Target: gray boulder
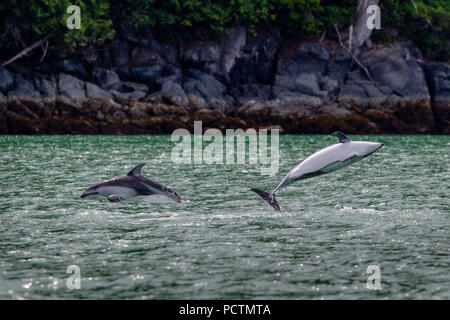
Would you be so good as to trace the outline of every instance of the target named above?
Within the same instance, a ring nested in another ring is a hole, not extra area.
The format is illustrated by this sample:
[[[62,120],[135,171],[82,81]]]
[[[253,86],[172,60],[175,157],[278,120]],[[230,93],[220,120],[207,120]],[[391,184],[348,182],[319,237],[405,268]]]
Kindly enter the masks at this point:
[[[101,98],[108,99],[112,98],[112,94],[96,85],[92,83],[86,82],[86,96],[90,98]]]
[[[26,97],[31,98],[36,98],[40,97],[39,91],[38,93],[35,88],[33,82],[23,78],[21,75],[15,73],[14,78],[15,82],[15,86],[14,90],[8,92],[8,96]]]
[[[214,76],[194,70],[189,70],[187,75],[187,79],[184,84],[184,88],[187,93],[197,93],[207,99],[221,97],[226,90],[226,86],[214,77]]]
[[[183,65],[186,69],[192,68],[197,69],[209,74],[214,74],[219,72],[219,68],[220,50],[218,44],[208,44],[201,46],[195,46],[188,49],[184,54],[182,59]]]
[[[325,78],[326,74],[326,69],[334,50],[331,47],[314,42],[307,42],[302,44],[295,50],[289,46],[284,48],[280,55],[277,66],[277,73],[275,77],[275,81],[273,90],[275,95],[288,92],[297,93],[301,95],[306,95],[324,98],[328,95],[328,91],[322,90],[319,83],[320,79]],[[332,90],[335,91],[337,89],[333,86]]]
[[[40,93],[42,97],[56,97],[57,95],[57,85],[55,77],[54,77],[50,75],[41,75],[35,78],[35,84],[36,88],[38,88]]]
[[[311,73],[301,73],[295,80],[295,82],[296,90],[301,93],[308,95],[320,97],[326,97],[327,93],[326,91],[322,91],[319,87],[319,83],[316,75]]]
[[[93,70],[92,75],[93,79],[100,87],[104,89],[108,89],[117,84],[121,82],[119,77],[114,71],[97,67],[96,66]]]
[[[157,79],[156,82],[162,87],[164,83],[169,82],[174,82],[179,84],[180,86],[182,83],[182,73],[180,68],[174,67],[164,67],[161,74],[161,78]]]
[[[145,93],[149,92],[149,87],[144,84],[132,82],[127,81],[129,82],[123,82],[117,87],[118,86],[114,86],[118,88],[119,91],[128,93],[136,91],[140,91]]]
[[[145,97],[146,93],[138,90],[130,92],[122,92],[115,90],[111,90],[110,92],[118,102],[122,104],[126,104],[134,100],[136,101],[141,99]]]
[[[165,83],[164,83],[161,90],[161,95],[163,99],[166,103],[173,104],[179,106],[184,106],[188,105],[189,101],[184,91],[180,85],[176,83],[170,81]]]
[[[184,84],[184,89],[187,94],[193,94],[202,97],[208,104],[211,108],[215,109],[224,110],[228,104],[225,98],[226,86],[215,78],[214,76],[196,70],[188,70]]]
[[[380,86],[386,86],[392,89],[393,94],[403,97],[416,97],[429,98],[429,93],[424,72],[414,56],[410,51],[403,47],[394,47],[390,48],[385,48],[364,52],[361,56],[360,61],[368,70],[375,82]]]
[[[65,73],[58,74],[58,79],[59,95],[66,96],[75,99],[84,98],[86,97],[85,82],[77,78]]]
[[[334,48],[329,48],[331,56],[326,68],[326,76],[339,82],[339,83],[343,82],[346,76],[350,71],[352,67],[353,61],[349,53],[344,49],[340,47],[336,47]]]
[[[152,92],[159,90],[160,86],[156,81],[161,78],[162,73],[163,69],[161,65],[155,65],[151,66],[145,66],[135,67],[131,69],[128,75],[123,74],[127,79],[135,82],[144,83],[149,87]]]
[[[63,59],[65,60],[58,61],[53,65],[54,71],[58,73],[64,73],[73,75],[79,78],[86,79],[88,78],[88,74],[84,67],[82,62],[76,59]]]
[[[0,66],[0,92],[6,93],[14,87],[14,80],[10,73],[4,68],[5,67]]]

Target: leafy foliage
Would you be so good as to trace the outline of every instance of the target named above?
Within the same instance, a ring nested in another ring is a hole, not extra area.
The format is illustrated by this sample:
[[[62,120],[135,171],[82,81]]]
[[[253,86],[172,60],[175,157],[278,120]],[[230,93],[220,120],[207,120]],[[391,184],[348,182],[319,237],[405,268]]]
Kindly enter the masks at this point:
[[[105,40],[114,38],[115,33],[111,19],[109,17],[109,11],[110,3],[106,0],[84,0],[80,1],[60,0],[31,0],[27,1],[15,0],[5,1],[0,4],[0,19],[3,32],[0,38],[0,44],[2,48],[17,50],[46,35],[52,35],[53,40],[58,44],[63,44],[70,49],[75,49],[80,46],[84,46],[90,44],[102,44]],[[69,6],[74,4],[79,5],[81,13],[81,30],[68,30],[66,22],[69,15],[66,11]]]
[[[97,46],[114,37],[115,33],[126,31],[146,36],[153,34],[165,41],[213,38],[229,32],[236,24],[245,25],[251,34],[256,35],[266,31],[279,30],[286,37],[299,37],[322,34],[326,30],[332,31],[332,25],[337,21],[343,28],[351,24],[358,1],[354,0],[120,0],[113,2],[105,0],[30,0],[25,2],[20,0],[9,0],[0,3],[0,44],[3,54],[13,52],[49,33],[53,34],[52,43],[60,48],[74,49],[89,45]],[[380,0],[382,29],[374,31],[373,38],[378,41],[390,42],[398,38],[410,39],[419,45],[426,57],[441,60],[449,60],[450,8],[450,1],[446,0]],[[81,10],[82,30],[70,30],[66,27],[67,7],[72,4],[80,5]]]
[[[434,60],[441,60],[446,61],[450,60],[449,40],[450,30],[450,1],[446,0],[385,0],[380,2],[382,24],[382,28],[378,35],[378,39],[390,42],[400,37],[411,40],[417,44],[423,52],[424,56]],[[384,12],[389,14],[382,14]]]

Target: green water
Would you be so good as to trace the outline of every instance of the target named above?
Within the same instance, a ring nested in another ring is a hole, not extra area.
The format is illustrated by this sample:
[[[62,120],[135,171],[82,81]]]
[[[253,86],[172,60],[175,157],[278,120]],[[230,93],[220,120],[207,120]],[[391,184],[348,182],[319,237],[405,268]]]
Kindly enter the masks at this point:
[[[260,175],[260,165],[176,165],[171,162],[171,136],[0,136],[0,299],[87,299],[324,299],[450,299],[449,223],[450,159],[450,136],[350,136],[356,140],[380,141],[386,145],[371,156],[340,171],[292,184],[276,196],[283,211],[275,212],[248,188],[255,187],[271,191],[285,174],[302,159],[318,149],[336,142],[336,138],[328,136],[280,136],[280,170],[274,177]],[[188,201],[183,203],[151,203],[134,200],[111,203],[104,199],[79,199],[84,189],[105,179],[124,174],[141,162],[147,163],[143,170],[144,175],[173,189]],[[371,290],[366,287],[368,265],[379,265],[381,290]],[[81,289],[67,289],[68,265],[78,265],[81,273]]]

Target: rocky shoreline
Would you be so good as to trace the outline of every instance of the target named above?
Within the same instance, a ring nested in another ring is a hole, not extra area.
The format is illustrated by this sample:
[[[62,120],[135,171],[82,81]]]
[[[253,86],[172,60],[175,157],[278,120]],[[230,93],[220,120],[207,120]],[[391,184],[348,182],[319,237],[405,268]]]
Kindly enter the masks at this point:
[[[193,131],[194,120],[203,120],[203,129],[278,128],[284,134],[327,133],[338,130],[351,134],[403,133],[412,134],[450,134],[450,64],[424,61],[420,51],[409,42],[398,42],[389,47],[380,45],[365,49],[358,58],[371,74],[371,81],[346,51],[333,42],[283,40],[277,33],[252,39],[244,27],[237,27],[231,34],[216,42],[185,44],[177,46],[159,43],[152,38],[140,38],[125,36],[112,42],[108,49],[91,56],[60,57],[51,62],[45,62],[32,69],[16,63],[0,69],[0,134],[169,134],[180,127]]]

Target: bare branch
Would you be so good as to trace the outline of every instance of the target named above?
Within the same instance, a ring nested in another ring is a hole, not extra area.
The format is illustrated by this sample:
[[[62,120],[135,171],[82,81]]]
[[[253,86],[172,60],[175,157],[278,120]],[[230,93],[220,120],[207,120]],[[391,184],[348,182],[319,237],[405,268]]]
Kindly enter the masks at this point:
[[[338,38],[338,39],[340,46],[346,50],[357,64],[364,70],[368,78],[372,81],[374,81],[369,72],[367,68],[363,65],[361,63],[352,52],[352,51],[343,44],[340,33],[336,22],[334,25]]]
[[[42,43],[41,45],[43,49],[43,54],[39,62],[40,63],[41,63],[46,55],[48,47],[49,41],[48,43],[48,39],[45,43],[45,47]]]
[[[326,30],[325,30],[322,35],[320,39],[320,42],[318,43],[322,43],[325,38],[326,34]]]
[[[47,36],[31,45],[20,52],[8,60],[2,63],[2,64],[0,65],[5,66],[11,63],[25,55],[32,50],[46,42],[50,36],[48,34]]]

